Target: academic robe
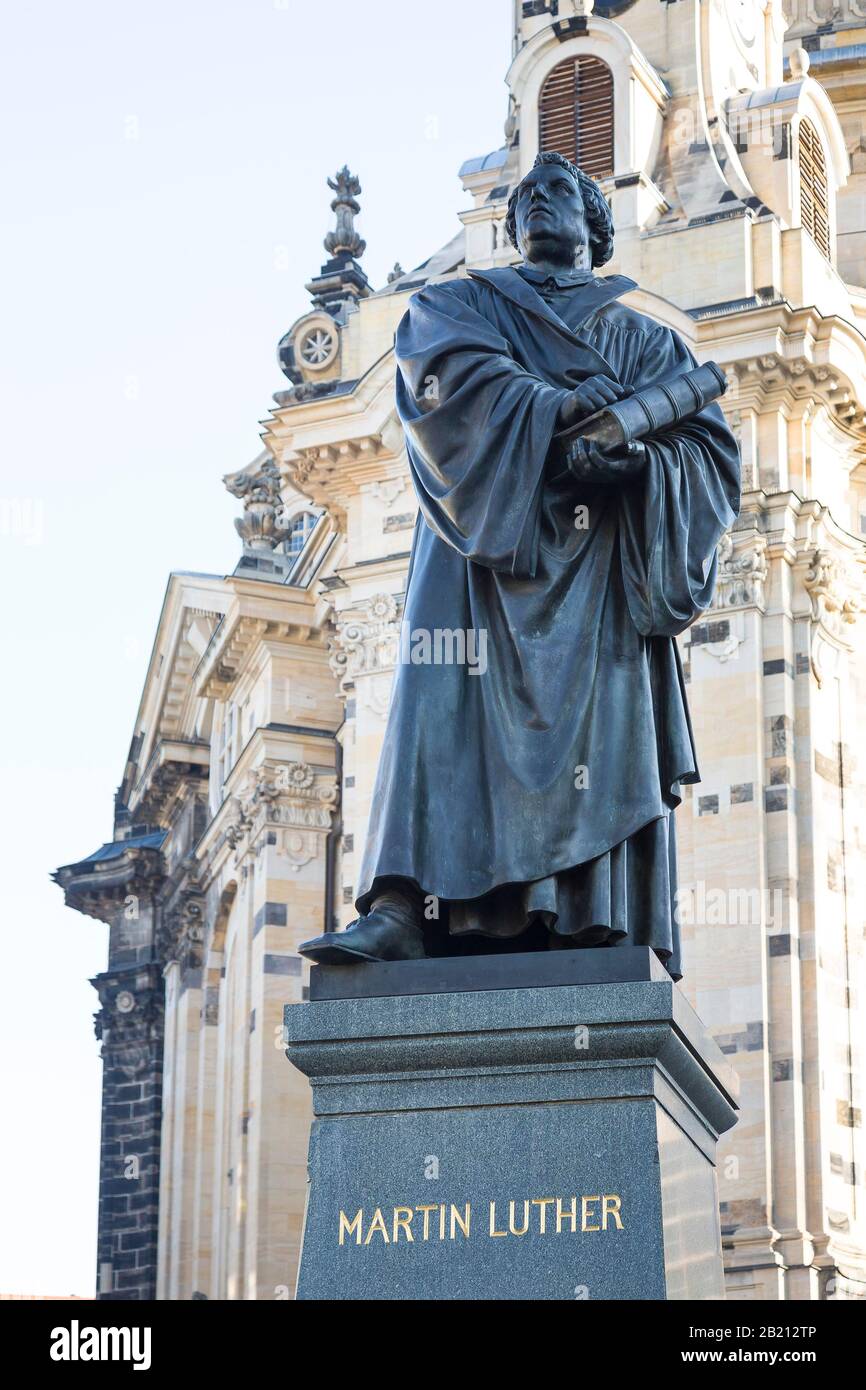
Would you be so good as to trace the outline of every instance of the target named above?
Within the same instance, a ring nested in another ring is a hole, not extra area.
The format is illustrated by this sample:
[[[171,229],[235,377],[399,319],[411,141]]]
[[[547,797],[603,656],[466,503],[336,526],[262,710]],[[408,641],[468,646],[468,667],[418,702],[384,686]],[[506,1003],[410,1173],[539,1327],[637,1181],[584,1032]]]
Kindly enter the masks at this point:
[[[514,938],[538,920],[551,930],[551,945],[640,944],[651,945],[676,979],[681,973],[675,905],[676,865],[672,812],[680,801],[680,785],[700,780],[675,639],[713,599],[718,541],[739,510],[738,447],[717,404],[647,443],[646,471],[617,486],[578,483],[565,467],[554,437],[559,406],[568,390],[598,372],[638,388],[693,368],[695,360],[677,333],[616,302],[635,283],[621,276],[597,277],[543,297],[532,273],[502,268],[427,287],[414,295],[396,334],[396,399],[420,510],[412,545],[401,645],[356,902],[365,914],[386,880],[405,879],[440,901],[442,931]],[[436,633],[466,633],[470,661],[448,665],[448,638],[436,649]]]

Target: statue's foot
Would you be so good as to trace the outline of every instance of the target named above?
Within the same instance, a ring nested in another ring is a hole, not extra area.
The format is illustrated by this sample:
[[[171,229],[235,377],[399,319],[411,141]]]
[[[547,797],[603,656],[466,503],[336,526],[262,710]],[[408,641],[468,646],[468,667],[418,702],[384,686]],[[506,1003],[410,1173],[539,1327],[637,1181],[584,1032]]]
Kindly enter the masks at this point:
[[[369,915],[358,919],[342,932],[327,933],[301,944],[298,949],[301,955],[315,962],[336,965],[349,965],[360,961],[377,962],[418,959],[425,958],[421,928],[402,914],[397,915],[387,907],[374,905]]]

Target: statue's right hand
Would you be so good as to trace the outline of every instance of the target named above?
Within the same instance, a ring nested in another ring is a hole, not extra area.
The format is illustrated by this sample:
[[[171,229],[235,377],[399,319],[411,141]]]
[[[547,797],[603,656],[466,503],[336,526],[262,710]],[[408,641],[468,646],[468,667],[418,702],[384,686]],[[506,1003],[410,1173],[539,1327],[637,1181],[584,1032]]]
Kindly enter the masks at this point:
[[[563,430],[571,428],[609,404],[622,399],[633,394],[633,387],[624,386],[601,374],[591,377],[582,383],[565,398],[560,406],[557,421],[558,429]]]

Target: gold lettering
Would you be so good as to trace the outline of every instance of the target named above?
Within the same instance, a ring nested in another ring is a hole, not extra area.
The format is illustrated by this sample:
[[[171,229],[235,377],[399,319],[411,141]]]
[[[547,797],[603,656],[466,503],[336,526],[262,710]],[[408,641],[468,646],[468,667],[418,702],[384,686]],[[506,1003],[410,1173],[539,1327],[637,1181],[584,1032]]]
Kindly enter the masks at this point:
[[[423,1239],[426,1243],[429,1237],[429,1227],[430,1213],[434,1211],[438,1210],[438,1204],[431,1204],[427,1205],[417,1205],[415,1210],[423,1213]]]
[[[621,1195],[608,1193],[567,1198],[541,1197],[508,1201],[508,1228],[498,1229],[496,1200],[489,1203],[489,1237],[526,1236],[530,1229],[531,1207],[538,1207],[538,1233],[543,1236],[551,1232],[548,1224],[548,1208],[555,1208],[555,1230],[558,1235],[564,1231],[593,1233],[610,1229],[624,1230]],[[471,1236],[471,1202],[462,1204],[436,1203],[394,1207],[390,1234],[382,1209],[376,1208],[367,1228],[364,1223],[364,1208],[359,1209],[352,1219],[340,1208],[338,1237],[340,1247],[354,1239],[357,1245],[370,1245],[375,1235],[380,1235],[384,1244],[398,1244],[401,1236],[408,1243],[434,1239],[431,1213],[438,1212],[438,1238],[455,1241],[459,1232],[465,1240]],[[416,1212],[422,1215],[421,1234],[412,1223]],[[580,1205],[580,1224],[578,1228],[578,1201]],[[522,1216],[518,1213],[522,1201]]]
[[[556,1226],[557,1234],[561,1233],[563,1220],[569,1219],[571,1223],[571,1231],[575,1234],[577,1227],[577,1215],[576,1204],[577,1200],[575,1196],[571,1200],[571,1206],[568,1212],[563,1211],[563,1198],[556,1198]]]
[[[501,1231],[495,1230],[496,1220],[496,1205],[495,1201],[490,1201],[490,1212],[489,1233],[490,1237],[503,1237],[508,1234],[506,1230]]]
[[[458,1208],[452,1203],[450,1207],[450,1239],[455,1240],[456,1226],[459,1226],[465,1238],[469,1238],[470,1234],[471,1208],[470,1202],[465,1204],[465,1209],[464,1216],[461,1217]]]
[[[414,1237],[410,1228],[414,1213],[410,1207],[395,1207],[393,1214],[393,1227],[392,1242],[397,1244],[399,1231],[403,1230],[408,1242],[414,1242]]]
[[[356,1234],[356,1244],[361,1245],[363,1209],[359,1209],[355,1217],[350,1223],[342,1209],[339,1215],[339,1243],[341,1247],[344,1243],[344,1239],[345,1235]]]
[[[602,1198],[602,1221],[603,1229],[607,1230],[607,1219],[609,1214],[611,1216],[616,1225],[617,1229],[622,1230],[624,1229],[620,1214],[621,1210],[621,1199],[618,1195],[608,1194]]]
[[[515,1203],[513,1200],[509,1202],[509,1232],[514,1235],[521,1236],[527,1234],[529,1223],[529,1201],[525,1199],[524,1206],[523,1224],[522,1229],[517,1229],[515,1223]]]
[[[377,1207],[364,1243],[365,1245],[369,1244],[374,1233],[381,1234],[385,1243],[390,1243],[390,1239],[387,1232],[381,1210]]]
[[[544,1235],[546,1232],[546,1206],[552,1204],[555,1199],[551,1197],[550,1198],[532,1199],[532,1204],[539,1206],[540,1210],[539,1215],[540,1220],[539,1229],[540,1234]]]
[[[598,1214],[589,1210],[589,1204],[601,1201],[601,1197],[597,1195],[585,1196],[581,1198],[581,1207],[582,1211],[581,1222],[581,1230],[584,1232],[594,1232],[602,1230],[600,1226],[588,1224],[589,1218]]]

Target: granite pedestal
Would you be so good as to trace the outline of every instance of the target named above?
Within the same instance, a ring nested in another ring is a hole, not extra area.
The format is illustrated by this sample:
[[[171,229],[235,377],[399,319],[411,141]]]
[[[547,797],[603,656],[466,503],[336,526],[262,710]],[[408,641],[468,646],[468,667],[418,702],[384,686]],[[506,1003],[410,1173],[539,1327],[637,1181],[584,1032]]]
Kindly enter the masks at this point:
[[[735,1077],[678,988],[648,949],[627,947],[312,969],[310,1002],[285,1007],[287,1057],[311,1079],[315,1117],[309,1151],[309,1192],[297,1293],[300,1299],[371,1300],[623,1300],[722,1299],[724,1294],[714,1160],[717,1136],[736,1122]]]

